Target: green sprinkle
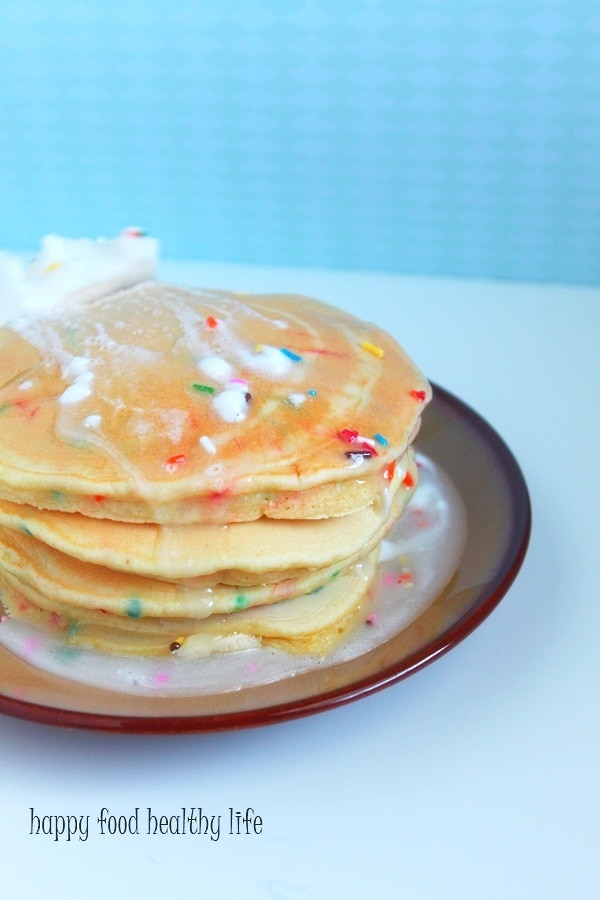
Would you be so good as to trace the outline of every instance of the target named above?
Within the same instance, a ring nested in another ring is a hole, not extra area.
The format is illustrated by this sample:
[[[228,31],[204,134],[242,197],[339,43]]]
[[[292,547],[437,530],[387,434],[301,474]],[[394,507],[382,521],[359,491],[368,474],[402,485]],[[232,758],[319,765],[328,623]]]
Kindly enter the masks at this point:
[[[71,662],[82,654],[81,648],[76,647],[58,647],[53,650],[53,656],[58,660],[64,662]]]
[[[65,496],[66,495],[61,492],[57,491],[52,491],[51,494],[53,500],[57,503],[61,504],[65,502]]]
[[[68,639],[73,638],[77,633],[79,629],[79,623],[75,620],[70,623],[67,634]]]
[[[20,527],[21,532],[28,536],[32,536],[33,538],[33,535],[31,531],[28,527],[28,526],[23,523],[21,523],[19,527]]]
[[[215,392],[215,388],[207,385],[200,384],[194,383],[192,386],[194,390],[203,393],[212,394]]]
[[[130,599],[127,603],[126,612],[127,616],[131,618],[139,618],[142,614],[142,602],[139,598],[135,597]]]
[[[0,406],[0,415],[7,411],[9,409],[10,405],[11,404],[5,404]]]
[[[237,610],[241,610],[247,607],[249,603],[249,601],[247,597],[243,595],[238,595],[235,599],[235,607]]]

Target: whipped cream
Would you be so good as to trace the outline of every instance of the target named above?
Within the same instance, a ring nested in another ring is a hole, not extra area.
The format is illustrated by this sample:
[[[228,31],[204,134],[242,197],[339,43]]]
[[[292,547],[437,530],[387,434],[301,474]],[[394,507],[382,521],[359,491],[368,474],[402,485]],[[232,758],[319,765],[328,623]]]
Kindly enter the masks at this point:
[[[70,239],[50,234],[42,239],[40,252],[33,260],[28,261],[17,255],[0,252],[0,320],[23,314],[41,314],[104,296],[117,290],[133,286],[156,275],[159,244],[156,239],[146,237],[137,229],[129,228],[113,239]]]

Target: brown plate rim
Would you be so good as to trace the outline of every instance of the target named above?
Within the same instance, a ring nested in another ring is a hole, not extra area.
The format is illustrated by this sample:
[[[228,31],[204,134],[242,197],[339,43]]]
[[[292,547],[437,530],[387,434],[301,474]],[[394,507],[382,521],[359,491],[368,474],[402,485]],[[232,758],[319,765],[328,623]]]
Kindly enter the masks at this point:
[[[491,425],[471,407],[448,391],[434,384],[434,402],[444,403],[454,417],[470,425],[493,454],[497,465],[503,473],[512,514],[512,528],[503,555],[462,616],[439,636],[426,643],[415,652],[398,660],[368,677],[349,683],[330,691],[260,708],[202,715],[148,716],[105,714],[52,707],[0,694],[0,713],[35,722],[70,728],[117,733],[166,735],[237,730],[273,724],[326,711],[359,699],[397,683],[427,666],[458,645],[484,621],[507,593],[519,572],[527,551],[531,529],[531,506],[528,489],[521,469],[510,449]]]

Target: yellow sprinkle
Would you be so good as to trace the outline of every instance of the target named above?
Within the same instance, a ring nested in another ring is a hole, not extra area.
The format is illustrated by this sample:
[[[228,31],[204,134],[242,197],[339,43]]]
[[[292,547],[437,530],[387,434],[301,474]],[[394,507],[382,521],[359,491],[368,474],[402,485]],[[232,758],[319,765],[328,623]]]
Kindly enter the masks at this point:
[[[55,271],[61,267],[62,267],[63,263],[60,261],[56,261],[52,263],[51,263],[46,266],[44,272],[49,273]]]
[[[361,343],[361,348],[371,353],[379,358],[383,358],[384,354],[384,350],[378,346],[374,345],[367,341]]]
[[[256,347],[256,351],[258,352],[262,352],[264,348],[264,345],[261,344],[257,344]]]

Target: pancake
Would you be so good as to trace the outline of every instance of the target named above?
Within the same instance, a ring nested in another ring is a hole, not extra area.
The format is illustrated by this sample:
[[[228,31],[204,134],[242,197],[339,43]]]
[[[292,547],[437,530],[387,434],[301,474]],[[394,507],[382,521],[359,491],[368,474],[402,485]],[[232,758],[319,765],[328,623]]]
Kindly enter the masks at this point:
[[[114,653],[197,657],[262,645],[297,653],[326,654],[351,628],[367,600],[381,541],[408,504],[419,478],[411,446],[431,392],[427,380],[385,331],[314,299],[289,295],[244,295],[146,282],[98,298],[96,294],[61,311],[23,317],[0,329],[0,588],[7,613],[64,633],[66,641]]]
[[[222,292],[185,290],[166,285],[146,283],[52,317],[21,319],[0,330],[0,498],[114,520],[180,524],[189,521],[245,521],[258,517],[309,518],[344,514],[367,506],[379,491],[389,466],[404,455],[431,391],[425,379],[391,337],[376,327],[307,297],[265,295],[240,297]]]
[[[203,657],[215,652],[229,652],[263,646],[286,650],[290,652],[323,655],[343,638],[353,623],[357,622],[376,569],[376,550],[362,561],[342,571],[323,588],[298,597],[269,605],[201,619],[142,619],[113,616],[94,610],[73,615],[73,610],[51,603],[30,585],[24,585],[4,568],[0,573],[0,585],[5,606],[10,615],[66,632],[70,644],[87,646],[110,653],[139,654],[150,656],[164,656],[167,648],[174,648],[184,658]]]
[[[344,516],[308,521],[263,519],[228,525],[191,523],[176,527],[152,523],[136,524],[89,518],[77,513],[68,514],[0,501],[0,524],[32,536],[77,559],[121,571],[165,579],[179,579],[210,575],[221,581],[237,583],[272,580],[273,573],[283,574],[334,565],[374,545],[397,517],[412,491],[395,476],[387,490],[386,496],[366,509]],[[417,472],[413,464],[410,471]]]

